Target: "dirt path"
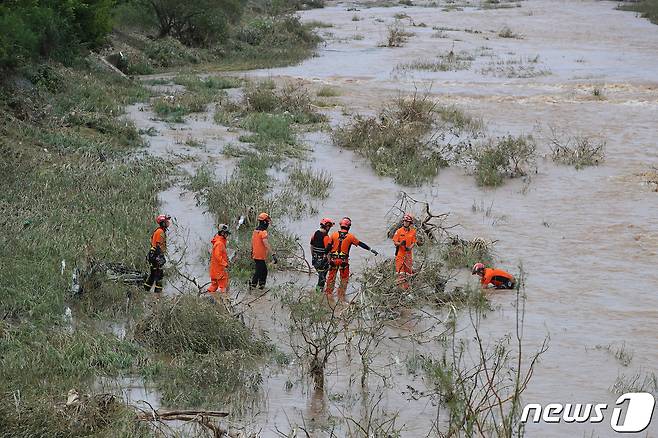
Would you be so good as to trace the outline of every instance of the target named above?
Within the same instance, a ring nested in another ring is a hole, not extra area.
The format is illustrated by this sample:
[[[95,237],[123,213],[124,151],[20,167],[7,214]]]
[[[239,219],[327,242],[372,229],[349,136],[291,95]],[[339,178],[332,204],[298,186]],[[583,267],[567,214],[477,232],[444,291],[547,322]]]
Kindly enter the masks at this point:
[[[617,396],[608,391],[618,377],[658,372],[658,316],[657,275],[658,205],[656,194],[641,184],[638,174],[658,164],[655,139],[658,111],[658,28],[630,13],[615,12],[613,2],[563,2],[545,0],[521,2],[519,8],[444,12],[441,8],[414,7],[366,8],[348,12],[344,3],[302,13],[303,19],[332,23],[325,47],[313,58],[298,66],[250,73],[257,76],[302,78],[312,84],[329,84],[339,89],[341,109],[331,112],[334,125],[343,119],[342,112],[376,111],[387,96],[396,96],[400,91],[429,90],[443,103],[454,103],[484,118],[491,134],[531,133],[539,140],[541,154],[548,152],[546,134],[552,125],[576,134],[601,136],[607,140],[607,159],[603,166],[576,171],[541,159],[528,186],[518,179],[494,191],[477,188],[472,178],[459,169],[445,169],[431,186],[410,192],[449,212],[471,234],[497,240],[498,265],[513,270],[521,262],[528,273],[528,311],[526,317],[526,344],[535,348],[548,333],[551,344],[525,396],[525,402],[601,402],[613,404]],[[336,187],[319,214],[332,217],[351,216],[354,232],[371,246],[390,251],[382,219],[401,188],[388,179],[375,176],[367,164],[348,151],[335,150],[324,134],[310,134],[307,139],[314,149],[312,166],[331,172]],[[201,163],[212,163],[221,178],[232,166],[220,153],[223,143],[236,140],[235,134],[213,124],[211,116],[186,123],[183,132],[149,120],[148,113],[133,108],[128,113],[141,129],[155,126],[160,134],[150,138],[152,153],[188,155],[183,167],[190,170]],[[328,404],[330,414],[339,415],[338,404],[332,402],[332,395],[347,394],[346,383],[351,371],[334,364],[334,374],[329,377],[329,399],[317,400],[299,383],[286,392],[287,375],[269,376],[265,380],[266,412],[254,421],[263,428],[263,436],[274,436],[275,425],[283,430],[303,416],[308,420]],[[162,193],[163,208],[176,216],[180,239],[189,232],[187,261],[195,275],[205,275],[204,244],[213,234],[213,221],[180,185]],[[397,375],[381,407],[400,411],[399,424],[407,424],[406,436],[426,435],[436,410],[424,402],[408,402],[401,393],[409,379]],[[425,59],[450,50],[470,52],[474,57],[469,70],[438,72],[403,70],[398,65]],[[586,425],[529,425],[528,436],[611,436],[609,424]],[[484,322],[493,339],[511,331],[513,320],[510,295],[501,294],[493,299],[500,308]],[[403,48],[377,48],[395,14],[405,13],[407,29],[416,33]],[[623,366],[606,350],[595,346],[623,346],[634,354],[629,367]],[[303,238],[315,229],[317,217],[289,224]],[[202,148],[190,148],[181,144],[188,133],[206,142]],[[523,38],[501,38],[497,33],[506,26]],[[392,350],[385,360],[398,360],[409,352]],[[357,252],[354,265],[357,270],[369,257]],[[658,422],[648,429],[649,436],[658,435]],[[601,88],[603,98],[594,97],[593,88]],[[262,318],[267,330],[279,330]]]

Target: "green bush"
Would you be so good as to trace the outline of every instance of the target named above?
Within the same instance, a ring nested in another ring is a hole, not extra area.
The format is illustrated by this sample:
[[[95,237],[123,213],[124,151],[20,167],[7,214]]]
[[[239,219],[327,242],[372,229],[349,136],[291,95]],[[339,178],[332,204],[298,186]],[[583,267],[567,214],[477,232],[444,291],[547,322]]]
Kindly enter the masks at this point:
[[[506,176],[512,178],[526,175],[530,167],[534,165],[536,154],[536,146],[531,136],[524,136],[514,137],[509,135],[499,139],[496,143],[490,142],[474,150],[472,158],[475,164],[475,174],[476,182],[481,186],[498,186],[502,184]]]
[[[91,48],[99,46],[112,28],[111,11],[114,0],[52,0],[47,2],[31,1],[9,0],[0,5],[0,57],[0,69],[13,68],[28,61],[38,59],[39,57],[70,61],[77,55],[77,46]]]

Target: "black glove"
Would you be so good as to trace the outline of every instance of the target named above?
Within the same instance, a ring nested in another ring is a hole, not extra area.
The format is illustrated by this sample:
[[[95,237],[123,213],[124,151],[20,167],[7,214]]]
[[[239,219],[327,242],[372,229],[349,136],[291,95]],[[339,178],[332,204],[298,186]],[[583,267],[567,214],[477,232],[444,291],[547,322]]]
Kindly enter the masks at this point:
[[[376,255],[380,254],[374,249],[369,250],[375,255]]]
[[[278,263],[278,258],[277,260],[276,254],[273,253],[272,256],[273,263],[276,264]]]

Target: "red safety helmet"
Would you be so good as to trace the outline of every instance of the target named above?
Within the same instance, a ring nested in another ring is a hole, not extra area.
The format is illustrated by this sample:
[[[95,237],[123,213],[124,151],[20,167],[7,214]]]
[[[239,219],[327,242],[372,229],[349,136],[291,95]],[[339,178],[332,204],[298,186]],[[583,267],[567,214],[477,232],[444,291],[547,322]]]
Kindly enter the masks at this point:
[[[163,223],[161,222],[166,222],[167,227],[170,224],[171,216],[163,214],[159,214],[156,218],[155,220],[158,225],[160,225]]]
[[[262,212],[257,216],[258,221],[265,221],[269,223],[271,222],[271,219],[268,213],[264,212]]]
[[[405,213],[403,217],[403,221],[408,221],[413,223],[414,219],[412,215],[408,213]]]
[[[335,224],[333,220],[329,218],[323,218],[320,222],[320,226],[324,227],[328,227],[330,228]]]
[[[342,218],[339,224],[341,228],[345,228],[349,229],[351,226],[351,220],[349,217],[345,217],[343,218]]]
[[[479,263],[475,263],[472,269],[472,275],[474,275],[481,271],[485,269],[485,265],[483,263],[477,262]]]

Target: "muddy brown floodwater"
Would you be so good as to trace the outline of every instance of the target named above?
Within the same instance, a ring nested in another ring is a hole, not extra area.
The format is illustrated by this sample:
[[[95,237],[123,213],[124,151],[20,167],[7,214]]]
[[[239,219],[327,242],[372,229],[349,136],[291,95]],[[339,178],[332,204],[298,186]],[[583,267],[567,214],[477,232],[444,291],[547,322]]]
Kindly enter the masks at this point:
[[[317,20],[334,25],[319,31],[327,39],[317,56],[293,67],[248,72],[249,76],[302,79],[312,86],[329,85],[339,90],[340,109],[328,112],[335,126],[347,119],[342,113],[376,112],[387,98],[417,90],[427,91],[442,103],[454,104],[484,119],[491,135],[531,133],[538,141],[540,156],[548,152],[547,133],[551,125],[575,134],[601,137],[607,141],[605,164],[580,170],[556,166],[548,159],[538,159],[538,172],[528,180],[512,180],[496,190],[477,188],[473,178],[457,168],[443,170],[433,183],[407,192],[430,203],[436,211],[451,212],[451,220],[464,226],[459,232],[466,238],[478,236],[496,240],[497,265],[515,271],[521,262],[528,276],[524,344],[528,353],[537,347],[550,335],[550,349],[544,355],[523,398],[524,403],[614,403],[617,395],[609,390],[618,377],[658,373],[658,197],[636,176],[658,164],[658,27],[632,13],[616,11],[613,2],[536,0],[519,2],[520,7],[488,10],[470,7],[448,12],[439,7],[371,7],[342,3],[300,13],[304,21]],[[305,140],[314,148],[312,166],[332,173],[335,187],[320,209],[320,216],[353,218],[353,233],[374,248],[393,252],[386,238],[385,214],[403,189],[388,178],[377,177],[361,158],[333,147],[326,134],[312,133]],[[360,405],[348,399],[359,391],[350,391],[350,378],[359,368],[337,359],[331,363],[327,397],[318,397],[289,370],[267,372],[264,383],[264,406],[249,426],[268,437],[303,421],[315,431],[330,425],[329,415],[341,416],[346,410],[358,418]],[[201,161],[215,166],[217,178],[229,173],[232,165],[219,152],[225,142],[236,142],[237,134],[213,124],[211,114],[172,128],[149,119],[152,115],[133,106],[128,113],[140,128],[156,127],[160,132],[150,139],[152,153],[185,156],[183,167],[192,171]],[[403,361],[412,352],[407,345],[386,341],[377,362],[395,364],[380,407],[399,416],[396,425],[405,425],[403,436],[426,436],[437,410],[426,401],[408,401],[403,392],[408,384],[423,389],[422,381],[405,376]],[[192,273],[205,281],[206,242],[214,232],[213,220],[179,184],[161,194],[162,208],[176,216],[178,241],[191,241],[184,258]],[[615,436],[608,421],[598,424],[528,424],[527,437]],[[481,324],[487,339],[496,339],[514,330],[513,294],[502,292],[491,296],[496,309]],[[450,50],[472,52],[475,58],[467,70],[441,72],[413,71],[399,65],[427,59]],[[276,318],[285,318],[275,301],[259,301],[251,318],[274,339],[284,343],[288,337]],[[401,48],[380,48],[388,26],[400,12],[409,16],[402,20],[415,35]],[[316,227],[318,217],[287,224],[305,240]],[[607,351],[595,346],[622,346],[634,355],[626,367]],[[352,265],[357,272],[373,256],[356,248]],[[205,141],[204,147],[190,148],[175,141],[188,135]],[[497,33],[506,26],[522,38],[501,38]],[[640,436],[658,436],[657,418]],[[383,381],[371,378],[373,395]],[[600,88],[603,98],[594,98],[593,88]],[[278,274],[273,281],[286,281],[291,277]],[[303,277],[294,280],[309,283],[314,280]]]

